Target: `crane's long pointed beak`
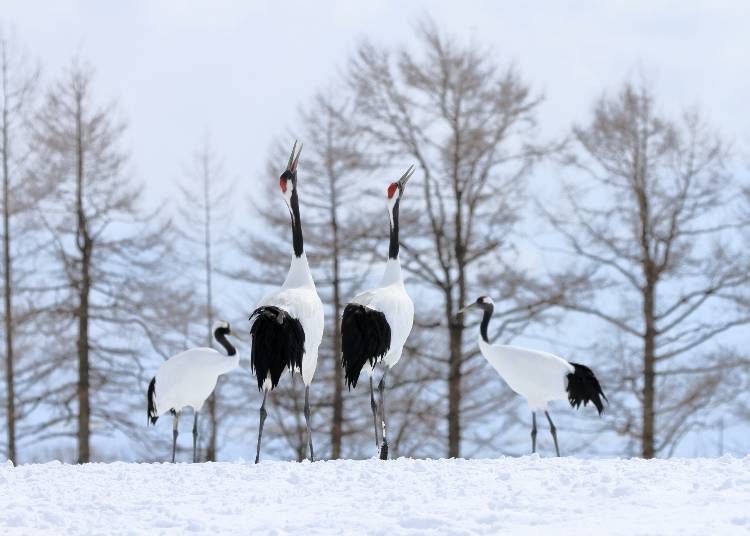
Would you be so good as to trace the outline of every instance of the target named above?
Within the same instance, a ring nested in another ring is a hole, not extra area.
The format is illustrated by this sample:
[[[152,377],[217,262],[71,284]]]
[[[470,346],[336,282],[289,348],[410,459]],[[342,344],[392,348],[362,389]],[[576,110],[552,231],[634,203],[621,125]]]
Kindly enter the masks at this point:
[[[297,149],[297,140],[295,140],[288,162],[287,169],[288,171],[295,172],[296,170],[299,158],[303,145],[301,142],[299,145],[299,149]]]
[[[291,171],[297,145],[297,140],[295,140],[287,165],[287,170]]]
[[[457,312],[457,314],[462,314],[477,304],[473,303],[472,303],[464,307]]]
[[[415,171],[415,165],[412,164],[397,182],[402,190]]]
[[[301,152],[303,145],[301,142],[298,150],[297,154],[292,165],[292,172],[296,172],[298,162]]]
[[[304,144],[299,143],[299,149],[297,149],[297,155],[294,154],[294,150],[297,146],[297,140],[294,140],[294,147],[292,147],[292,153],[289,157],[289,163],[286,168],[293,173],[297,170],[297,162],[299,162],[299,156],[302,152],[302,145]]]

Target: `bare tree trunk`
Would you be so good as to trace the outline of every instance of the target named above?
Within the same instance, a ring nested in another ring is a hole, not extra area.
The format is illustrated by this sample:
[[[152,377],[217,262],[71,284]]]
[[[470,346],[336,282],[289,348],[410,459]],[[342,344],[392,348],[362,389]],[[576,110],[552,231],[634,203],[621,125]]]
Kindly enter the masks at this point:
[[[333,408],[331,428],[331,458],[338,459],[341,455],[343,412],[343,384],[342,369],[340,365],[341,345],[340,319],[341,315],[340,307],[341,303],[340,256],[336,193],[332,187],[331,219],[333,256],[333,278],[332,282],[334,315],[333,316],[334,333],[332,342],[334,379]]]
[[[643,458],[649,459],[655,456],[654,434],[655,414],[654,396],[655,362],[655,336],[656,332],[655,317],[655,292],[658,279],[657,271],[651,253],[650,240],[653,230],[651,226],[651,207],[646,189],[646,170],[649,163],[648,150],[648,132],[644,129],[643,133],[635,151],[633,188],[637,202],[638,212],[640,223],[640,246],[642,258],[643,280],[643,309],[644,331],[643,378],[642,435],[641,442]],[[650,111],[648,105],[644,111],[647,119]]]
[[[212,275],[211,242],[211,206],[209,194],[209,184],[207,154],[204,154],[204,189],[205,209],[204,230],[205,259],[206,291],[207,301],[206,305],[207,309],[207,325],[208,335],[207,344],[209,348],[213,345],[213,336],[212,332],[213,320]],[[206,453],[206,457],[207,461],[216,461],[217,443],[217,399],[219,386],[218,381],[216,386],[208,401],[208,410],[210,425],[210,435]]]
[[[88,232],[86,215],[84,211],[83,200],[84,158],[82,123],[82,97],[79,93],[77,97],[76,120],[76,182],[77,246],[81,254],[81,278],[79,290],[78,327],[78,339],[77,343],[78,357],[78,430],[77,434],[78,444],[78,463],[86,463],[90,461],[90,383],[89,370],[90,366],[89,357],[89,298],[91,286],[91,275],[90,271],[93,245]]]
[[[465,328],[462,320],[456,319],[456,312],[458,308],[453,302],[451,293],[452,289],[447,290],[446,312],[448,316],[449,334],[449,349],[450,353],[449,361],[448,396],[448,457],[460,458],[461,432],[461,402],[463,394],[462,388],[463,337]],[[463,265],[459,264],[458,293],[458,307],[466,302],[466,285]],[[463,262],[463,258],[457,255],[457,261]],[[456,225],[460,232],[460,224]],[[455,249],[459,252],[458,244]]]
[[[6,353],[5,360],[6,384],[6,413],[7,435],[7,458],[14,463],[16,462],[15,429],[15,394],[14,371],[13,336],[12,286],[12,271],[10,249],[10,229],[9,174],[8,161],[10,157],[8,147],[8,112],[7,61],[5,48],[3,45],[2,52],[3,111],[2,124],[2,133],[3,195],[3,249],[4,295],[4,316]]]
[[[450,352],[449,361],[448,394],[448,457],[460,457],[460,452],[461,427],[460,422],[461,385],[462,343],[463,328],[459,321],[452,317],[452,300],[448,300],[446,311],[450,317],[449,322],[449,348]]]
[[[643,402],[642,453],[643,458],[649,459],[655,457],[654,434],[655,417],[654,409],[655,350],[654,303],[654,288],[653,283],[649,282],[644,290],[644,301],[643,306],[645,327],[643,365],[644,369]]]
[[[454,148],[452,166],[452,179],[455,198],[454,228],[455,234],[454,248],[458,278],[457,285],[458,289],[457,304],[450,299],[446,301],[450,336],[449,385],[448,440],[448,457],[460,458],[461,432],[460,416],[461,414],[463,343],[464,326],[463,321],[457,321],[455,316],[457,309],[466,303],[466,281],[465,272],[466,268],[465,251],[463,240],[463,199],[458,168],[460,161],[460,140],[461,132],[455,117],[453,124]],[[452,296],[453,289],[448,288],[448,295]]]

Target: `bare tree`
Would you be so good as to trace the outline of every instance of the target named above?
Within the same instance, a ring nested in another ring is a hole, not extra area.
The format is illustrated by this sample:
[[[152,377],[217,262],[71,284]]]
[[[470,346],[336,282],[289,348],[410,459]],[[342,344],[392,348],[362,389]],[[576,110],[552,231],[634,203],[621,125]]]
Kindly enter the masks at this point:
[[[596,104],[590,124],[573,127],[573,147],[567,162],[576,173],[576,181],[563,186],[568,209],[548,216],[567,244],[565,250],[577,257],[582,273],[591,283],[590,292],[565,305],[570,309],[598,319],[614,330],[616,349],[602,341],[615,359],[610,368],[610,383],[617,379],[613,392],[618,410],[611,415],[619,432],[640,446],[641,456],[649,458],[672,451],[687,432],[703,425],[709,413],[734,396],[728,378],[743,362],[720,343],[732,328],[750,323],[750,315],[746,306],[750,273],[746,255],[731,245],[739,219],[731,208],[739,190],[727,166],[729,149],[694,110],[685,111],[677,120],[658,113],[653,93],[647,86],[625,83],[615,96],[604,97]]]
[[[464,320],[455,317],[458,310],[476,295],[487,292],[502,303],[498,313],[501,337],[510,337],[553,302],[559,290],[535,281],[536,274],[527,275],[513,267],[517,252],[512,241],[525,203],[524,182],[535,160],[545,151],[534,143],[537,108],[542,99],[534,94],[514,68],[502,69],[497,65],[490,50],[456,41],[427,21],[418,28],[418,53],[405,48],[392,52],[365,42],[359,47],[348,70],[348,81],[356,96],[355,127],[367,137],[373,156],[385,170],[401,168],[413,162],[419,167],[409,193],[409,209],[402,207],[405,222],[401,240],[406,272],[426,291],[421,303],[438,303],[437,308],[417,307],[413,338],[418,339],[418,329],[431,329],[430,344],[414,350],[421,353],[421,368],[445,381],[447,394],[436,401],[447,419],[447,456],[460,457],[462,440],[467,438],[465,421],[477,423],[507,403],[507,399],[488,394],[478,372],[483,365],[474,346],[466,348]],[[443,338],[445,345],[433,342]]]
[[[0,86],[2,91],[0,105],[0,157],[2,161],[2,188],[3,250],[2,257],[4,316],[5,361],[5,403],[7,434],[7,458],[15,463],[17,459],[16,440],[16,421],[17,413],[16,402],[14,336],[16,330],[13,299],[14,291],[13,248],[14,234],[10,219],[26,209],[33,193],[24,187],[20,179],[24,173],[24,163],[28,150],[28,140],[26,120],[30,112],[38,79],[38,71],[3,31],[0,26]]]
[[[225,241],[225,234],[219,232],[222,227],[226,227],[231,211],[231,188],[227,183],[223,165],[207,136],[198,150],[194,152],[185,174],[190,184],[180,184],[182,195],[179,211],[183,237],[192,245],[199,249],[198,257],[202,257],[202,263],[196,263],[194,254],[181,260],[182,264],[191,270],[199,266],[204,285],[204,306],[200,316],[205,329],[207,346],[211,348],[214,344],[212,328],[214,321],[220,316],[214,304],[214,283],[217,273],[215,262],[216,251]],[[209,436],[205,457],[209,461],[216,461],[217,452],[218,420],[217,406],[220,398],[222,378],[208,401],[208,416]]]
[[[144,356],[154,351],[166,354],[169,331],[164,327],[174,315],[171,308],[188,300],[170,300],[165,294],[175,276],[168,268],[170,232],[167,223],[156,227],[152,216],[145,213],[139,202],[141,190],[130,179],[126,171],[127,158],[120,148],[124,124],[117,120],[113,106],[98,107],[92,93],[92,72],[76,60],[60,79],[49,88],[44,105],[35,119],[35,174],[56,180],[55,196],[39,210],[53,238],[53,256],[46,275],[51,305],[47,335],[54,337],[44,355],[55,368],[50,385],[39,397],[46,405],[45,417],[34,425],[39,440],[71,436],[70,424],[75,422],[78,463],[91,461],[91,437],[93,432],[130,435],[133,425],[142,421],[145,386]]]

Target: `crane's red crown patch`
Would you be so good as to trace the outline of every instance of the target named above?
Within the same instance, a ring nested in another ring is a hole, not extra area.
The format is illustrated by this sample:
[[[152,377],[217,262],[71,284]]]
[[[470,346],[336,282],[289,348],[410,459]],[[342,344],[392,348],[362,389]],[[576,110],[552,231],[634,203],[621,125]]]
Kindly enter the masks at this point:
[[[397,184],[395,183],[391,183],[388,188],[387,193],[389,199],[391,199],[395,193],[397,188]]]

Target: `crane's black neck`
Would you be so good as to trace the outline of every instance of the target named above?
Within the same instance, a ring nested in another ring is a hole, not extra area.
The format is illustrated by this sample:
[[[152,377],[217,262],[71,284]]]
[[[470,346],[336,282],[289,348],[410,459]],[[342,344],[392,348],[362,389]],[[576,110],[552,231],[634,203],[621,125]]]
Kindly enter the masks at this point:
[[[226,351],[228,356],[233,356],[236,354],[236,350],[234,346],[229,342],[226,336],[229,332],[229,329],[224,327],[218,327],[214,332],[214,336],[216,340],[219,344],[223,346]]]
[[[301,257],[304,249],[301,221],[299,209],[298,197],[296,187],[294,187],[290,201],[290,211],[291,217],[294,253],[296,257]]]
[[[396,200],[396,201],[391,211],[390,227],[389,259],[397,259],[399,252],[399,208],[400,198]]]
[[[480,332],[482,337],[485,342],[489,343],[488,334],[488,326],[494,310],[494,306],[491,304],[482,304],[482,308],[484,312],[482,320],[480,327]]]

